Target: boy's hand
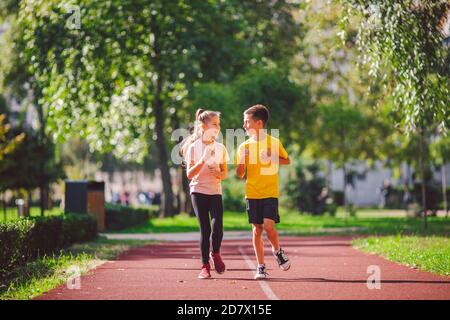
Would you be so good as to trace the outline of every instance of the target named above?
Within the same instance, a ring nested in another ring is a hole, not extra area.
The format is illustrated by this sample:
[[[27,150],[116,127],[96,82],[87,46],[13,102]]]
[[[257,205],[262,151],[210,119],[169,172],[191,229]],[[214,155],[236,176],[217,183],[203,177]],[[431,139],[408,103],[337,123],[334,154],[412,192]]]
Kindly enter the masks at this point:
[[[244,148],[243,152],[241,152],[239,160],[239,163],[237,164],[244,164],[245,162],[245,158],[249,155],[249,151],[248,148]]]
[[[271,151],[270,147],[268,150],[263,150],[260,152],[260,156],[261,162],[266,163],[276,162],[278,158],[278,157],[277,153]]]
[[[262,150],[260,153],[260,157],[261,161],[266,163],[271,161],[271,151],[270,149],[268,150]]]

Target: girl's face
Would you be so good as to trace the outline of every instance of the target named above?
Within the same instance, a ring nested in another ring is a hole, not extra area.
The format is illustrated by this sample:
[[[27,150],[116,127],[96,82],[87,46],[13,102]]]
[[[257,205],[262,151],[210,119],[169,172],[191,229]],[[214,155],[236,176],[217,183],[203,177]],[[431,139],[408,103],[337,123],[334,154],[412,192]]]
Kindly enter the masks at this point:
[[[204,140],[208,140],[212,138],[216,139],[221,129],[220,124],[220,119],[218,116],[214,116],[209,119],[206,123],[202,123],[201,126],[203,132],[203,136]]]

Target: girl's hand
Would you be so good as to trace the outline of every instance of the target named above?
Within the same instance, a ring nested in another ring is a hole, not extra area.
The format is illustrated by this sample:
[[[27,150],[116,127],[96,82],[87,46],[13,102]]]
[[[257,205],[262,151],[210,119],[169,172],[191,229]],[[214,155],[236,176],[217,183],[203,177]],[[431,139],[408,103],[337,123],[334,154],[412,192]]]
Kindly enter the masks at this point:
[[[200,159],[200,162],[203,163],[207,162],[213,157],[215,153],[214,148],[213,146],[206,146]]]
[[[208,165],[208,169],[211,174],[218,179],[221,179],[222,174],[221,173],[221,172],[217,167],[216,165]]]

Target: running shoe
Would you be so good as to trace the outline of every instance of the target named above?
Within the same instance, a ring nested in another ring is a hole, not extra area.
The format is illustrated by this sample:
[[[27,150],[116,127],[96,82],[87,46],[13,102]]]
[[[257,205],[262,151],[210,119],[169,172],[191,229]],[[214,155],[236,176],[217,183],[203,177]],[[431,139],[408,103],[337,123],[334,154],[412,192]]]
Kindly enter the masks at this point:
[[[266,269],[265,265],[261,265],[257,267],[257,271],[254,277],[254,279],[259,280],[259,279],[263,279],[267,278],[268,274],[266,271]]]
[[[215,253],[211,252],[210,255],[211,259],[213,260],[213,264],[215,269],[217,273],[221,274],[225,272],[225,265],[221,257],[220,253]]]
[[[198,276],[198,278],[202,279],[211,278],[210,269],[211,268],[209,263],[207,264],[203,264],[200,272]]]
[[[289,270],[291,264],[289,259],[283,250],[281,248],[277,251],[279,252],[273,252],[274,257],[275,257],[280,268],[285,271]]]

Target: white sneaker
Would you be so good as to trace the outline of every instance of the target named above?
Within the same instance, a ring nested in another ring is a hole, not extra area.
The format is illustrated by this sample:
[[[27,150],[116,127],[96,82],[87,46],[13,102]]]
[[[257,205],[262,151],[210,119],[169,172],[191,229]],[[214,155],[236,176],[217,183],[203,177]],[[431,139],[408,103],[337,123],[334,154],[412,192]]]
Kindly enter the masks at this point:
[[[254,279],[259,280],[259,279],[263,279],[267,278],[268,272],[267,274],[265,265],[262,265],[257,267],[257,271],[254,277]]]
[[[276,259],[279,266],[283,271],[286,271],[290,269],[291,263],[289,259],[283,250],[280,248],[278,252],[273,252],[273,254]]]

